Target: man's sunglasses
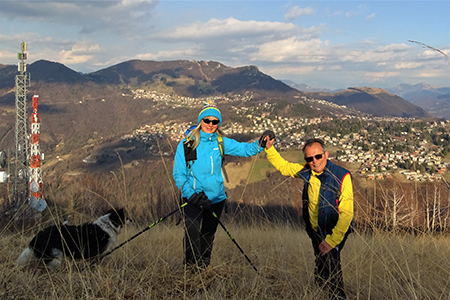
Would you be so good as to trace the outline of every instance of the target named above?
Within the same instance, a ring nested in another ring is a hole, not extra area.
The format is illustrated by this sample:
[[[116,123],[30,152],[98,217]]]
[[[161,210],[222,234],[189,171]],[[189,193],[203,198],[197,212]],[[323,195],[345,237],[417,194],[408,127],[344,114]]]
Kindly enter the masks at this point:
[[[319,160],[323,158],[323,155],[324,153],[321,154],[318,154],[314,156],[307,157],[306,156],[305,161],[308,163],[312,162],[314,158],[317,160]]]
[[[218,125],[220,121],[218,120],[212,120],[205,118],[206,119],[202,119],[205,124],[213,123],[211,124],[215,125]]]

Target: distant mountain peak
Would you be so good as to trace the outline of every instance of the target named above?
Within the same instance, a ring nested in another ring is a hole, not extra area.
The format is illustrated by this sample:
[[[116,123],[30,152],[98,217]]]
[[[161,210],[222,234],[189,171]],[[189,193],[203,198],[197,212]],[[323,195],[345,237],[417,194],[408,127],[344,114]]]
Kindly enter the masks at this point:
[[[448,104],[450,100],[449,91],[450,87],[437,87],[424,83],[419,83],[414,85],[406,84],[401,84],[396,86],[392,88],[388,88],[388,91],[403,98],[408,101],[423,108],[432,115],[436,117],[449,119],[449,114],[450,112]]]
[[[350,87],[344,90],[334,93],[310,93],[310,96],[328,101],[354,109],[358,111],[372,114],[378,116],[412,117],[420,118],[425,117],[429,117],[431,116],[420,107],[410,103],[398,96],[394,95],[383,89],[379,88],[374,88],[365,86],[367,87]]]
[[[429,84],[423,83],[419,83],[411,86],[418,89],[426,89],[426,90],[430,89],[434,89],[438,88]]]
[[[60,63],[46,60],[39,60],[29,65],[28,70],[31,75],[31,80],[38,82],[40,81],[47,82],[70,83],[76,83],[85,81],[83,74],[77,72]]]
[[[91,79],[100,84],[133,85],[151,86],[157,85],[162,82],[177,94],[192,97],[199,97],[232,92],[241,93],[249,90],[256,91],[262,94],[272,93],[296,93],[295,90],[283,83],[259,71],[258,67],[253,65],[232,68],[215,61],[180,60],[170,61],[143,61],[131,60],[88,74]]]
[[[394,96],[393,94],[381,88],[370,87],[364,86],[366,87],[351,87],[347,89],[350,90],[355,90],[367,93],[372,95],[381,94],[387,94],[390,96]]]
[[[282,79],[281,81],[287,85],[300,91],[307,92],[323,92],[328,93],[332,92],[332,90],[324,88],[315,88],[303,83],[299,84],[287,79]]]

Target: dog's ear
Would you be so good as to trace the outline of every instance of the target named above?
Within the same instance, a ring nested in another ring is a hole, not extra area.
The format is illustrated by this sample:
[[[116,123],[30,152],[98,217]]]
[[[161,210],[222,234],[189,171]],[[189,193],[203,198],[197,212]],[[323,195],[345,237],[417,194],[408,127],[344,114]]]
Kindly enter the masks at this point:
[[[115,226],[123,226],[125,225],[126,217],[126,213],[123,207],[119,209],[113,210],[112,211],[110,214],[109,219],[113,222]]]

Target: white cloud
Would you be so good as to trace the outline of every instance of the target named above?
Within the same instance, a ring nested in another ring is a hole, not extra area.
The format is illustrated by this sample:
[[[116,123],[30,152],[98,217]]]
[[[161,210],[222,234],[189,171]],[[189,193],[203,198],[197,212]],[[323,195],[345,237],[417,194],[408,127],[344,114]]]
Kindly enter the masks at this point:
[[[312,72],[318,68],[315,66],[304,66],[292,67],[286,66],[288,67],[269,67],[261,68],[261,71],[269,73],[273,75],[285,75],[289,74],[294,75],[304,74],[308,74]]]
[[[449,51],[447,50],[440,50],[441,52],[434,50],[429,49],[424,51],[423,51],[421,55],[424,58],[433,58],[444,57],[444,54],[448,56]]]
[[[402,62],[394,65],[394,68],[397,69],[415,69],[421,67],[423,64],[419,62]]]
[[[365,19],[368,20],[374,19],[376,15],[376,13],[372,13],[372,14],[366,17]]]
[[[340,65],[335,65],[333,66],[332,66],[328,69],[333,70],[342,70],[342,66]]]
[[[372,44],[375,44],[375,41],[371,39],[366,39],[362,42],[365,44],[370,44],[368,45]]]
[[[199,22],[168,29],[153,35],[152,38],[169,41],[173,40],[184,41],[194,41],[209,39],[234,38],[232,39],[247,38],[275,35],[291,35],[300,32],[300,28],[293,24],[289,23],[261,21],[241,21],[232,17],[222,20],[214,18],[205,23],[201,23]]]
[[[231,17],[223,20],[217,19],[211,19],[203,23],[198,22],[181,26],[174,27],[152,35],[150,38],[161,42],[180,43],[184,44],[185,49],[195,48],[197,52],[191,53],[183,50],[184,54],[183,59],[211,59],[220,61],[227,64],[239,65],[246,64],[250,61],[275,61],[279,59],[284,60],[284,58],[276,58],[273,53],[281,50],[288,57],[294,57],[290,52],[292,48],[301,48],[300,43],[304,43],[310,46],[317,43],[318,39],[324,31],[328,30],[325,25],[313,26],[309,28],[300,27],[290,23],[275,22],[243,21]],[[307,50],[300,49],[304,54]],[[271,46],[278,49],[271,50]],[[161,57],[162,53],[157,56]]]
[[[346,61],[361,62],[366,61],[368,60],[366,56],[362,51],[358,50],[352,50],[347,52],[349,53],[343,56],[342,56],[341,60],[345,62]]]
[[[302,39],[304,39],[311,38],[309,39],[319,38],[323,33],[323,32],[328,30],[328,29],[327,25],[323,24],[320,24],[316,26],[312,26],[309,28],[300,28],[299,31],[300,29],[299,33],[302,34]]]
[[[82,34],[91,33],[100,30],[106,30],[116,34],[127,35],[137,34],[136,30],[145,28],[147,19],[151,17],[151,12],[159,1],[157,0],[125,0],[123,1],[36,1],[2,1],[2,8],[0,12],[0,17],[30,21],[35,21],[39,23],[49,23],[60,24],[64,26],[75,26]]]
[[[254,64],[269,75],[281,74],[308,75],[303,78],[317,78],[323,80],[332,74],[333,78],[328,81],[355,80],[359,82],[388,79],[393,80],[424,78],[448,78],[448,65],[442,53],[415,45],[398,43],[392,44],[379,44],[382,38],[378,32],[368,32],[362,40],[357,40],[358,34],[353,35],[351,44],[347,44],[347,38],[334,42],[340,31],[351,36],[351,29],[332,22],[339,18],[345,24],[350,20],[343,20],[345,11],[340,11],[333,14],[331,6],[326,13],[327,19],[317,15],[316,26],[302,27],[287,21],[276,22],[259,15],[262,21],[238,19],[233,13],[224,16],[216,12],[212,15],[186,0],[185,15],[181,14],[174,9],[168,13],[166,8],[157,10],[161,15],[161,23],[153,19],[154,7],[160,2],[152,0],[94,0],[90,1],[72,0],[51,1],[45,0],[1,1],[0,20],[12,28],[20,21],[37,28],[26,28],[40,33],[25,32],[13,35],[5,35],[10,29],[0,28],[0,63],[17,64],[16,53],[23,39],[28,43],[29,61],[40,59],[55,60],[82,71],[91,70],[99,66],[109,66],[134,58],[146,60],[171,60],[180,59],[215,60],[231,66]],[[350,22],[356,31],[366,24],[365,20],[381,21],[381,15],[373,13],[364,6],[346,5],[338,8],[352,7],[345,17],[360,16]],[[316,13],[315,8],[296,6],[291,7],[284,16],[285,20],[292,20]],[[442,52],[450,56],[450,50],[446,45]],[[150,19],[155,27],[149,28]],[[330,40],[326,38],[325,33],[330,35]],[[81,37],[73,33],[83,33]],[[116,35],[108,35],[110,31]]]
[[[423,72],[416,74],[417,77],[426,78],[434,78],[439,77],[444,75],[445,74],[440,74],[436,72]]]
[[[6,51],[0,51],[0,60],[2,63],[10,61],[17,60],[17,54],[16,52]]]
[[[347,18],[351,18],[356,16],[360,14],[360,12],[356,11],[350,11],[346,13],[345,12],[345,17]]]
[[[23,32],[19,34],[9,35],[0,35],[0,42],[2,45],[6,45],[10,48],[18,51],[20,47],[20,43],[24,40],[27,44],[28,48],[38,46],[47,45],[51,43],[55,43],[55,45],[61,45],[66,44],[64,45],[70,44],[69,39],[58,39],[48,36],[44,37],[37,33],[33,32]]]
[[[401,44],[392,44],[385,46],[378,46],[380,47],[376,48],[376,51],[381,52],[393,52],[404,51],[411,48],[412,47],[407,45],[403,43]]]
[[[135,55],[137,59],[148,60],[161,60],[180,59],[184,59],[188,57],[194,57],[199,54],[197,49],[177,49],[175,50],[171,50],[159,51],[157,54],[147,53]]]
[[[346,53],[342,53],[342,61],[365,62],[379,62],[394,61],[399,59],[403,59],[407,58],[408,54],[406,51],[412,48],[404,44],[391,44],[386,46],[380,46],[373,50],[372,49],[364,52],[360,50],[353,50]]]
[[[363,4],[359,4],[361,5],[357,5],[356,9],[346,12],[345,15],[346,18],[352,18],[358,16],[367,12],[367,5]]]
[[[6,35],[0,35],[0,43],[4,45],[7,44],[10,51],[2,51],[0,58],[2,63],[11,64],[17,64],[17,53],[20,49],[20,43],[24,40],[27,44],[28,59],[26,63],[31,63],[37,60],[42,59],[59,62],[68,65],[81,64],[94,61],[95,56],[106,56],[103,52],[104,50],[96,43],[87,39],[81,40],[82,41],[75,40],[54,38],[49,36],[42,36],[37,33],[29,32],[8,36]]]
[[[303,62],[315,62],[324,60],[325,53],[322,50],[323,43],[320,39],[305,40],[301,40],[296,37],[292,37],[287,39],[270,42],[262,44],[257,52],[251,55],[250,60],[255,61],[282,62],[288,61]]]
[[[81,41],[74,44],[70,50],[62,50],[55,54],[58,58],[58,62],[67,65],[75,65],[79,64],[86,63],[93,60],[95,56],[99,55],[103,50],[98,44],[88,41]],[[55,58],[52,54],[52,57],[46,59],[54,60]]]
[[[398,72],[366,72],[363,76],[375,78],[394,77],[398,76],[401,74]]]
[[[303,15],[311,15],[315,13],[315,10],[312,8],[311,7],[301,8],[299,6],[295,6],[291,8],[288,13],[285,14],[284,18],[289,21],[291,21]]]

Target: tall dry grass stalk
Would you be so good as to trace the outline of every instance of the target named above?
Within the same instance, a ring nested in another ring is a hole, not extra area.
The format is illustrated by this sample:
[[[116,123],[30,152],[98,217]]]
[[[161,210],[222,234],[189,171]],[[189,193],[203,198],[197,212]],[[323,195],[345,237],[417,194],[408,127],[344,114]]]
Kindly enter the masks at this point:
[[[153,162],[131,169],[123,169],[104,177],[85,176],[66,185],[62,182],[51,190],[48,197],[49,206],[40,223],[33,227],[18,226],[8,223],[0,230],[0,299],[226,299],[327,299],[327,295],[313,283],[314,258],[311,243],[300,223],[297,207],[285,204],[301,198],[297,181],[287,181],[289,193],[272,193],[269,198],[263,191],[280,185],[284,178],[273,176],[261,186],[256,184],[248,187],[245,195],[251,203],[260,198],[265,200],[258,205],[248,206],[233,204],[230,212],[220,218],[259,271],[255,272],[222,229],[218,227],[211,265],[203,273],[191,272],[184,268],[182,248],[183,225],[174,226],[180,215],[169,218],[105,258],[101,263],[85,268],[90,263],[81,261],[66,261],[60,269],[50,273],[41,268],[35,275],[33,269],[17,269],[14,262],[36,232],[44,226],[68,220],[71,225],[94,220],[107,208],[123,206],[129,211],[134,222],[126,227],[118,242],[125,240],[177,207],[179,203],[167,170],[170,164]],[[379,184],[377,195],[356,185],[355,194],[356,220],[364,225],[351,234],[342,253],[345,288],[350,299],[446,299],[450,293],[450,246],[448,234],[431,235],[419,231],[412,235],[399,231],[383,231],[378,228],[396,227],[402,216],[411,213],[409,207],[419,201],[406,203],[406,199],[418,199],[418,193],[410,190],[403,199],[404,189],[400,186]],[[416,210],[424,219],[437,205],[440,195],[433,190],[430,207],[419,206]],[[243,189],[238,187],[228,193],[228,197],[239,199]],[[379,220],[385,220],[390,224],[379,227]],[[402,202],[396,201],[391,195],[401,196]],[[384,211],[389,214],[388,219],[380,214]],[[269,209],[267,201],[275,202]],[[429,191],[425,186],[423,196]]]
[[[16,269],[14,262],[31,237],[8,234],[1,238],[0,299],[200,299],[327,299],[326,294],[313,283],[314,259],[309,239],[303,230],[279,225],[265,226],[240,226],[228,224],[230,230],[246,253],[258,268],[259,272],[255,272],[224,232],[218,228],[212,262],[209,268],[200,273],[192,273],[184,268],[182,261],[182,227],[163,223],[115,252],[99,264],[83,270],[87,263],[66,261],[60,269],[50,273],[42,269],[35,275],[32,269]],[[436,237],[425,235],[417,237],[374,231],[370,234],[353,233],[349,238],[342,254],[343,270],[346,289],[350,299],[446,299],[450,293],[450,276],[449,239],[446,235]],[[122,239],[129,237],[139,229],[128,226]]]

